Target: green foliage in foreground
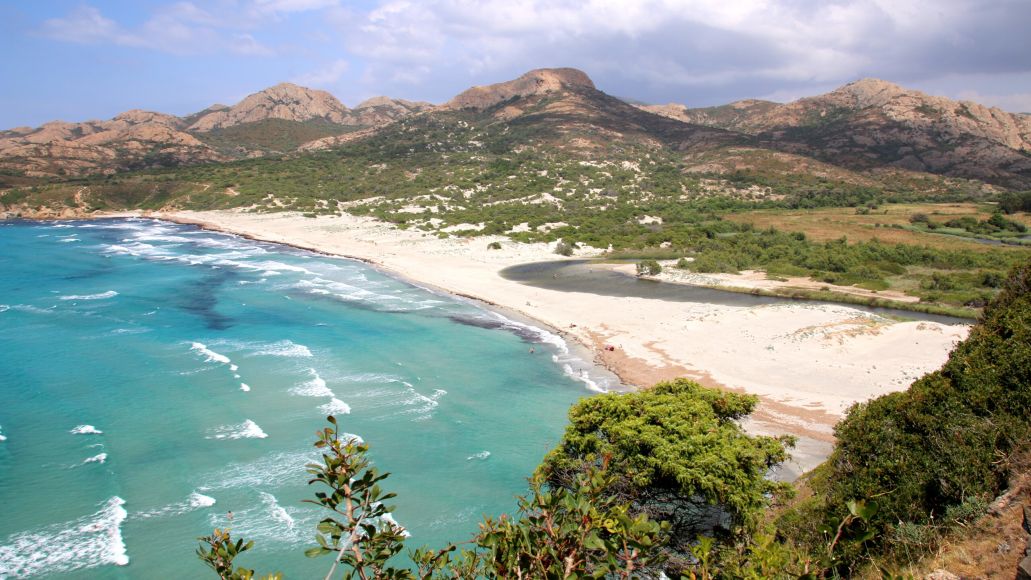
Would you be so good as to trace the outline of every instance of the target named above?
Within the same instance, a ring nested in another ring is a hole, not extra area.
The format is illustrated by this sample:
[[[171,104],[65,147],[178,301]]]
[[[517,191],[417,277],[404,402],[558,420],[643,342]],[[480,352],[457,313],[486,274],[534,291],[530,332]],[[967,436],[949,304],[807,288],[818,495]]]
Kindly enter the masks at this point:
[[[752,412],[758,401],[755,397],[705,388],[690,380],[678,379],[639,392],[604,394],[581,400],[569,411],[570,423],[560,444],[545,459],[537,473],[556,488],[574,489],[585,468],[607,464],[610,471],[618,475],[608,493],[631,506],[633,511],[672,524],[670,572],[681,572],[691,566],[690,549],[701,536],[717,536],[726,539],[745,536],[756,529],[761,515],[775,497],[787,492],[791,487],[765,478],[770,469],[788,458],[787,447],[793,444],[793,437],[756,437],[745,434],[737,422]]]
[[[814,549],[825,542],[820,524],[842,516],[850,499],[875,498],[881,509],[869,519],[874,534],[868,542],[855,545],[842,552],[838,566],[847,571],[874,557],[905,561],[925,554],[943,525],[961,523],[981,513],[983,506],[1005,488],[1013,466],[1012,457],[1027,448],[1031,432],[1031,263],[1023,263],[1008,277],[998,297],[985,307],[982,318],[965,341],[958,345],[942,368],[919,379],[908,391],[890,394],[852,408],[836,429],[838,444],[830,458],[810,480],[817,495],[780,519],[781,531]]]
[[[317,525],[316,546],[306,551],[307,557],[332,556],[327,578],[332,578],[340,565],[342,578],[391,580],[463,578],[636,578],[641,570],[655,567],[664,557],[658,549],[666,540],[668,525],[655,522],[644,515],[632,515],[629,509],[607,493],[613,477],[602,469],[586,468],[573,489],[546,490],[540,482],[533,482],[530,495],[519,499],[519,517],[486,518],[469,549],[459,550],[454,544],[438,551],[420,549],[409,554],[417,570],[395,566],[396,556],[404,549],[405,531],[389,517],[394,508],[382,503],[394,497],[379,485],[390,475],[371,467],[366,444],[341,434],[334,417],[327,418],[331,425],[320,432],[315,445],[322,450],[322,462],[307,466],[312,478],[308,483],[320,486],[312,502],[332,513]],[[253,547],[253,542],[232,538],[229,530],[217,530],[201,539],[198,556],[224,580],[251,580],[255,571],[234,565],[234,558]]]

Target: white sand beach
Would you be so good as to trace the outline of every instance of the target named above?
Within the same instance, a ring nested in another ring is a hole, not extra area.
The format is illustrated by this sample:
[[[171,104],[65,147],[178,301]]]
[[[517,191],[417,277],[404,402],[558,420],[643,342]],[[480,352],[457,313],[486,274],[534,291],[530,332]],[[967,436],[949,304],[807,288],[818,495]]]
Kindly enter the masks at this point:
[[[944,325],[932,322],[900,322],[872,316],[844,305],[787,303],[754,307],[730,306],[547,290],[507,280],[498,275],[499,270],[518,264],[559,259],[546,244],[520,244],[501,237],[455,238],[442,239],[420,232],[399,230],[373,219],[353,216],[308,218],[292,213],[259,214],[236,211],[177,212],[147,215],[363,260],[413,281],[483,301],[538,320],[594,351],[597,361],[611,369],[630,386],[645,387],[659,380],[688,376],[705,384],[758,395],[763,403],[748,425],[753,432],[768,434],[790,433],[801,436],[799,468],[808,468],[831,448],[833,426],[851,404],[905,388],[915,379],[942,365],[953,346],[965,337],[970,327]],[[501,241],[501,250],[488,250],[491,241]],[[733,284],[734,275],[721,278]]]

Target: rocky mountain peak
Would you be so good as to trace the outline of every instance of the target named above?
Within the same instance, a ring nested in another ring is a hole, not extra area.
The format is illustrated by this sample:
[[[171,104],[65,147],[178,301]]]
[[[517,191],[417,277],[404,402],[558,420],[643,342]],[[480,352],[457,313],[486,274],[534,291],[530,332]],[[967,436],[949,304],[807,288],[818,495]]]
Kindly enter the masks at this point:
[[[282,83],[250,95],[230,108],[211,112],[202,116],[189,126],[189,130],[204,132],[236,125],[270,119],[281,119],[295,121],[304,121],[321,118],[334,123],[343,123],[348,112],[348,108],[326,91],[311,89],[290,83]]]
[[[485,86],[477,86],[460,93],[444,106],[456,109],[467,108],[484,109],[515,97],[524,97],[575,88],[595,90],[595,86],[591,79],[582,71],[571,68],[555,68],[551,69],[536,69],[528,72],[514,80]]]
[[[912,92],[890,82],[873,78],[864,78],[845,85],[830,93],[828,97],[838,97],[848,101],[853,108],[879,107],[883,106],[895,98]]]

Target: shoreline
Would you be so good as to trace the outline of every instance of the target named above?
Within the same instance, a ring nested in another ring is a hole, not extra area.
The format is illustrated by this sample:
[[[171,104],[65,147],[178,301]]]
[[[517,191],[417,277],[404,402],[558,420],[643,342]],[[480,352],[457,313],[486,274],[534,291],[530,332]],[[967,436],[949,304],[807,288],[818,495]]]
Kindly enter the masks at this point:
[[[400,230],[371,218],[351,216],[308,218],[289,213],[261,214],[235,211],[124,212],[91,216],[95,218],[149,218],[189,225],[330,256],[361,261],[389,275],[427,289],[477,302],[507,318],[555,333],[585,361],[611,371],[628,388],[644,388],[662,380],[685,377],[711,387],[759,396],[760,404],[744,426],[753,434],[775,435],[790,434],[799,438],[792,460],[778,477],[792,478],[822,462],[833,447],[833,426],[852,404],[906,388],[914,379],[940,367],[954,344],[966,336],[967,325],[948,326],[933,322],[893,321],[839,304],[806,304],[789,301],[759,306],[734,306],[542,289],[502,278],[497,272],[514,265],[559,259],[546,244],[521,244],[500,236],[443,239],[408,230]],[[502,250],[488,250],[491,241],[501,241]]]

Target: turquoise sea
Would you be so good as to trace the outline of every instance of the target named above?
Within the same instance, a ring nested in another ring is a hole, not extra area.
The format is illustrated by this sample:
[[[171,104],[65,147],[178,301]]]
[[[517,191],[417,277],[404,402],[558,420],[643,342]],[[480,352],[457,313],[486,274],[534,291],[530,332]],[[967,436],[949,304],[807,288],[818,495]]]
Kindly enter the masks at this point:
[[[483,515],[511,512],[528,476],[561,435],[570,403],[608,385],[576,376],[581,365],[557,336],[464,301],[396,280],[364,264],[159,221],[126,219],[46,223],[0,222],[0,524],[0,577],[120,578],[211,577],[194,555],[197,537],[227,524],[227,511],[233,511],[232,532],[256,541],[256,548],[240,562],[265,572],[278,570],[293,578],[322,577],[330,560],[304,558],[322,512],[300,500],[313,496],[303,466],[318,457],[311,444],[327,413],[339,416],[343,429],[368,441],[376,466],[392,473],[385,486],[397,493],[395,519],[410,532],[409,547],[468,539]]]

